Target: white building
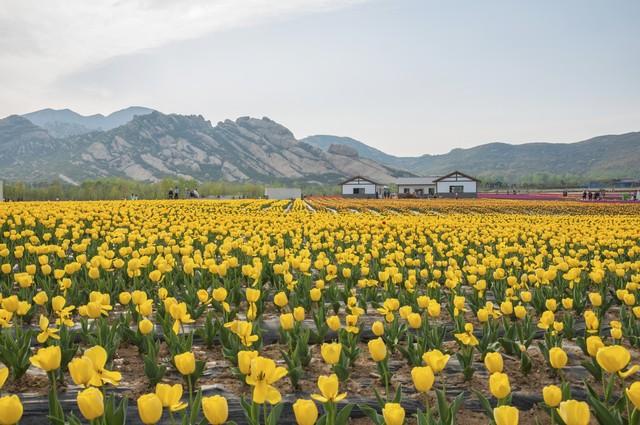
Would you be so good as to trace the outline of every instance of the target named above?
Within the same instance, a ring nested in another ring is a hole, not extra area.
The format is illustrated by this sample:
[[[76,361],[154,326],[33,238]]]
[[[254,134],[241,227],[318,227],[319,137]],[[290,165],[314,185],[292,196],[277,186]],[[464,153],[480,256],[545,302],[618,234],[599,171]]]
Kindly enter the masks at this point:
[[[438,178],[433,181],[436,183],[436,192],[439,198],[452,198],[456,197],[463,198],[473,198],[477,197],[477,187],[480,180],[457,171],[455,171],[444,176]]]
[[[421,197],[434,196],[436,192],[436,185],[435,180],[439,178],[439,176],[427,176],[425,177],[406,177],[398,178],[396,182],[398,189],[398,197]]]
[[[265,190],[265,198],[270,199],[279,200],[296,199],[300,199],[302,196],[302,192],[300,188],[271,188],[267,187]]]
[[[354,197],[368,197],[372,198],[376,197],[383,198],[385,191],[385,186],[365,177],[360,176],[356,176],[341,183],[343,196]]]

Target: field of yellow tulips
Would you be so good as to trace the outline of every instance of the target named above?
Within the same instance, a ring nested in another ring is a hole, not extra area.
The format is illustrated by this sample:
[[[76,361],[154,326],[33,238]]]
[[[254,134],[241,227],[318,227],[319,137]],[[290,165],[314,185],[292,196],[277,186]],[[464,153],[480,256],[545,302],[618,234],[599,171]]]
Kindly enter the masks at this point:
[[[232,200],[2,203],[0,214],[0,425],[52,423],[58,425],[186,424],[315,425],[373,424],[377,425],[528,424],[640,424],[640,305],[637,301],[640,282],[640,205],[492,200],[362,200],[313,197],[304,201]]]

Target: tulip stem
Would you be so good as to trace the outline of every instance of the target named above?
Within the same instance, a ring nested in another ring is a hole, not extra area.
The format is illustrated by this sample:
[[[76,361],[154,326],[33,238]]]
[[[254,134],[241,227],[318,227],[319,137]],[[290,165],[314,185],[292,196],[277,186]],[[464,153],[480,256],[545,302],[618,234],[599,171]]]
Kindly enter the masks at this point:
[[[189,399],[190,405],[192,410],[194,408],[193,403],[193,393],[192,376],[188,374],[187,379],[188,383]]]

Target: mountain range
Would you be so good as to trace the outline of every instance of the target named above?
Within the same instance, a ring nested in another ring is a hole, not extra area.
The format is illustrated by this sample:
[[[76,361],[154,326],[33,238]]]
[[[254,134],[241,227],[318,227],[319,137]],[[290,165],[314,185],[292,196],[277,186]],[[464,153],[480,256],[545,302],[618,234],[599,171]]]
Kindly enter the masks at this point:
[[[157,181],[164,178],[191,178],[201,181],[218,180],[292,184],[335,184],[350,176],[363,175],[381,182],[392,182],[396,177],[443,174],[456,169],[476,176],[486,182],[520,183],[524,182],[575,181],[618,178],[640,178],[640,132],[602,136],[575,143],[530,143],[515,145],[504,143],[490,143],[467,149],[455,149],[446,154],[403,157],[391,155],[352,138],[327,135],[312,136],[298,140],[286,127],[266,117],[261,119],[246,117],[218,122],[215,126],[201,116],[191,115],[163,114],[150,108],[130,107],[106,116],[100,115],[83,116],[68,109],[61,110],[45,109],[20,116],[13,115],[0,120],[0,178],[9,180],[44,181],[59,179],[73,183],[89,179],[116,176],[142,181]]]
[[[299,140],[285,127],[266,117],[261,119],[246,117],[220,122],[214,126],[201,116],[189,116],[152,112],[134,116],[130,121],[107,130],[85,130],[77,134],[61,136],[37,125],[25,116],[12,115],[0,121],[0,178],[11,180],[38,181],[60,179],[70,182],[113,176],[153,182],[165,178],[181,178],[208,181],[213,180],[321,184],[336,183],[349,176],[362,174],[381,181],[391,181],[398,176],[412,176],[410,172],[395,169],[349,152],[325,151]],[[118,113],[97,120],[78,120],[76,116],[63,111],[55,117],[60,121],[46,120],[48,126],[58,128],[63,125],[80,123],[85,129],[90,125],[115,125],[110,117],[123,115]],[[72,117],[73,121],[65,121],[66,116]]]

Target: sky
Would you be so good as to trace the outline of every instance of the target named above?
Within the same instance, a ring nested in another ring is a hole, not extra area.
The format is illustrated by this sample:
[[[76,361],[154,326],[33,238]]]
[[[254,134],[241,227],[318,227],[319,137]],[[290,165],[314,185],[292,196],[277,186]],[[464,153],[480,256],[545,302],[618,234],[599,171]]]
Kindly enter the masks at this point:
[[[574,142],[600,135],[640,131],[640,2],[636,0],[437,1],[417,0],[1,0],[0,9],[0,117],[47,108],[69,108],[82,114],[107,113],[133,105],[150,107],[165,113],[200,114],[213,123],[242,116],[268,117],[288,127],[299,138],[316,134],[348,136],[395,155],[437,154],[490,142]]]

